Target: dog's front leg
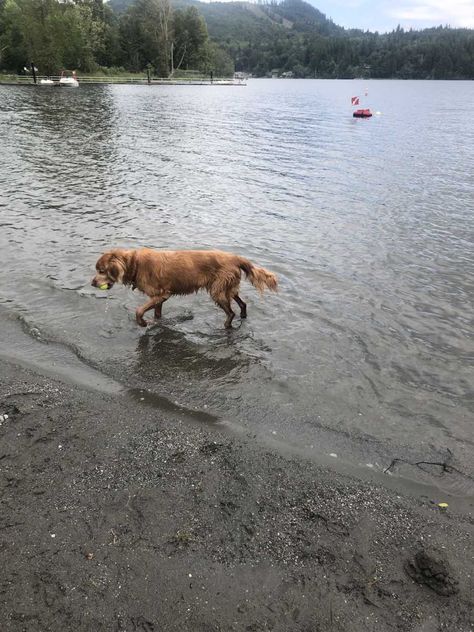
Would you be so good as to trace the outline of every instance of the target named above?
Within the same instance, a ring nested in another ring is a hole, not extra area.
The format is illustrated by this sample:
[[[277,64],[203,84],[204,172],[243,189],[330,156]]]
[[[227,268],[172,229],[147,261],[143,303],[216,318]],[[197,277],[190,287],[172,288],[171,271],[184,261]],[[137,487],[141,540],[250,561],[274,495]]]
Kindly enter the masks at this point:
[[[137,322],[140,326],[145,327],[149,324],[143,317],[146,312],[155,307],[155,315],[158,319],[161,315],[161,307],[163,303],[170,297],[170,293],[166,291],[163,291],[158,294],[150,298],[145,304],[141,306],[136,309],[136,318]]]
[[[144,305],[137,307],[136,312],[136,321],[140,326],[145,327],[149,324],[143,317],[145,313],[157,305],[161,304],[162,300],[161,296],[154,296],[149,299]]]

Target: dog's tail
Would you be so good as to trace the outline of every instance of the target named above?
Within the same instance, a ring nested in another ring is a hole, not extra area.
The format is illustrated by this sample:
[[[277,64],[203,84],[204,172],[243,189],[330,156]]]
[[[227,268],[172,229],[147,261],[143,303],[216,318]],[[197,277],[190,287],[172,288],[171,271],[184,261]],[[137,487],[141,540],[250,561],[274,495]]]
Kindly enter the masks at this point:
[[[262,294],[265,288],[267,288],[272,291],[278,291],[278,283],[276,275],[265,269],[254,265],[248,260],[244,258],[239,258],[239,268],[245,272],[246,276],[253,286],[257,288]]]

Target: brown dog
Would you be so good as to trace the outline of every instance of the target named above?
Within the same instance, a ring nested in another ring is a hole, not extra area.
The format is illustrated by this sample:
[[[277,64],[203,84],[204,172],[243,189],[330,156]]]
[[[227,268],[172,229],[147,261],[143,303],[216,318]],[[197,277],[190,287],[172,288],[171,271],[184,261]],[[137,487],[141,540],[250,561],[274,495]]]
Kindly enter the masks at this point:
[[[162,304],[173,295],[186,295],[205,288],[218,306],[224,310],[227,316],[225,323],[225,328],[230,328],[235,315],[231,307],[231,299],[235,300],[240,308],[241,318],[247,318],[246,305],[238,294],[242,270],[250,281],[261,293],[266,288],[277,292],[277,279],[274,274],[260,267],[255,266],[248,260],[237,255],[216,250],[210,251],[157,251],[146,248],[136,250],[118,248],[105,253],[99,259],[96,264],[97,273],[92,280],[92,286],[99,287],[106,286],[108,290],[117,282],[137,288],[148,296],[150,300],[136,309],[136,319],[139,325],[144,327],[148,324],[143,317],[148,310],[154,308],[156,318],[161,318]]]

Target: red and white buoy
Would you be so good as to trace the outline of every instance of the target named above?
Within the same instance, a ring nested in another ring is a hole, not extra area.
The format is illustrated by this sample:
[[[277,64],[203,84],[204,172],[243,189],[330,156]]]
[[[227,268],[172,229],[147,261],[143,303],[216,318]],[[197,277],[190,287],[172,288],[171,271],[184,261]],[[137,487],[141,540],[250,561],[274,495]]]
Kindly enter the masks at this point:
[[[353,112],[353,117],[358,118],[368,118],[372,117],[372,112],[367,108],[363,109],[358,109]],[[351,105],[354,106],[360,105],[360,100],[358,96],[355,96],[351,98]],[[367,96],[367,91],[365,92],[366,96]]]

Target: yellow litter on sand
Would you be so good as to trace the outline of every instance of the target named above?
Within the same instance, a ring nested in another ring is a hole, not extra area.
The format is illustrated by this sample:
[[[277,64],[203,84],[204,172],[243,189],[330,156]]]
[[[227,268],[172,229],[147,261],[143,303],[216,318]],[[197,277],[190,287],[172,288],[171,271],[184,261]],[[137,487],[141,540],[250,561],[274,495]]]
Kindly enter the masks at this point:
[[[438,503],[438,507],[443,510],[448,508],[448,503],[442,502],[440,503]]]

